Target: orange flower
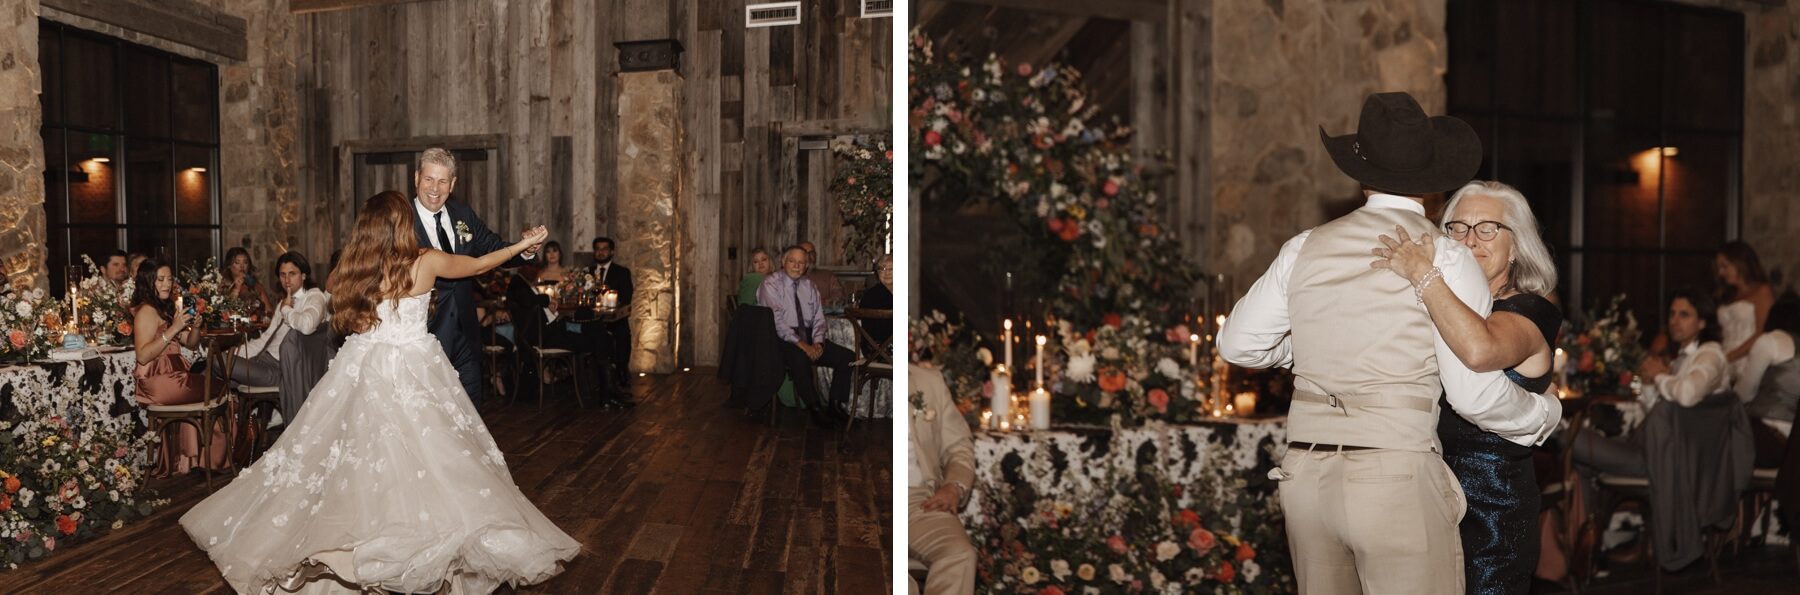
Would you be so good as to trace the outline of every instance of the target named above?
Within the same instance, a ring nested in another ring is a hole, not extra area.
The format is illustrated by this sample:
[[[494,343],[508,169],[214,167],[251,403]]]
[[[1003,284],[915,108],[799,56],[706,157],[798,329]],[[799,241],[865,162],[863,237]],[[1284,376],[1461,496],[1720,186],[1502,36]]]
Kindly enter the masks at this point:
[[[20,330],[15,329],[8,332],[8,339],[13,348],[18,349],[24,349],[27,344],[27,334]]]
[[[1106,372],[1100,375],[1099,384],[1102,390],[1108,392],[1117,392],[1124,389],[1126,384],[1126,374],[1115,370]]]
[[[1178,526],[1186,527],[1190,526],[1197,527],[1200,523],[1200,519],[1198,514],[1190,509],[1183,509],[1179,514]]]
[[[0,495],[0,512],[4,512],[10,510],[12,505],[10,495]]]
[[[1235,577],[1235,570],[1233,566],[1230,562],[1222,562],[1219,570],[1216,575],[1221,582],[1228,583],[1232,582]]]
[[[127,321],[120,321],[117,326],[117,330],[118,334],[128,336],[132,334],[133,330],[132,325]]]
[[[1191,532],[1188,544],[1191,548],[1203,555],[1217,545],[1216,535],[1206,529],[1197,527]]]
[[[76,521],[66,515],[59,515],[56,520],[58,530],[64,535],[72,535],[76,530],[77,526]]]
[[[4,481],[5,492],[9,494],[17,492],[21,487],[21,481],[15,476],[8,476]]]
[[[1254,550],[1248,543],[1240,542],[1235,553],[1235,558],[1238,562],[1242,562],[1246,560],[1253,559],[1256,555]]]
[[[1167,392],[1160,388],[1151,390],[1147,396],[1148,402],[1160,413],[1167,413],[1170,398]]]
[[[1069,224],[1064,226],[1057,234],[1059,238],[1066,242],[1072,242],[1080,236],[1081,232],[1081,226],[1077,224]]]

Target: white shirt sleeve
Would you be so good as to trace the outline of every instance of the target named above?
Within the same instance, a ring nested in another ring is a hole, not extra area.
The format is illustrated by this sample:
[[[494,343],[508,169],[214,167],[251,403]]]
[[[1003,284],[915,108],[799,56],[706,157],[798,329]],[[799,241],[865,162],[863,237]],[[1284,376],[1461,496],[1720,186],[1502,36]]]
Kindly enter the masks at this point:
[[[1555,397],[1527,392],[1498,371],[1479,373],[1470,370],[1446,343],[1437,327],[1433,325],[1435,352],[1446,397],[1455,413],[1479,427],[1519,444],[1530,446],[1542,443],[1556,427],[1561,411],[1561,404]],[[1462,301],[1485,319],[1492,311],[1492,298],[1485,275],[1467,247],[1438,235],[1434,263],[1442,272],[1441,281]]]
[[[1703,343],[1695,353],[1679,366],[1679,370],[1673,373],[1658,375],[1654,380],[1654,385],[1661,397],[1685,407],[1691,407],[1698,404],[1713,393],[1724,375],[1727,367],[1726,357],[1721,347],[1716,343]]]
[[[288,314],[288,320],[293,329],[304,335],[310,335],[317,331],[325,318],[326,300],[322,292],[315,290],[303,290],[296,295],[292,309]]]
[[[1256,369],[1276,367],[1291,367],[1293,360],[1287,285],[1299,253],[1311,230],[1307,230],[1286,242],[1266,272],[1234,307],[1217,337],[1217,345],[1221,358],[1237,366]]]

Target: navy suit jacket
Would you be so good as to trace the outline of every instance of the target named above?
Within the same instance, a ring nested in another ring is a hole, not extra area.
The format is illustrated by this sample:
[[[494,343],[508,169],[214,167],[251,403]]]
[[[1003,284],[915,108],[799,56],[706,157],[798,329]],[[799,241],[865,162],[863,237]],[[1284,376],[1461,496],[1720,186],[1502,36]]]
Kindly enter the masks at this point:
[[[436,284],[435,311],[427,326],[439,340],[453,365],[459,368],[478,363],[481,349],[479,321],[476,316],[475,282],[473,278],[453,279],[439,278]],[[508,247],[513,243],[494,233],[466,204],[452,200],[444,205],[446,231],[455,245],[454,254],[477,257]],[[433,246],[427,222],[415,217],[415,230],[421,247],[428,248]],[[526,263],[524,259],[516,256],[501,266],[516,267]],[[467,230],[469,239],[464,240],[457,225],[460,221]]]

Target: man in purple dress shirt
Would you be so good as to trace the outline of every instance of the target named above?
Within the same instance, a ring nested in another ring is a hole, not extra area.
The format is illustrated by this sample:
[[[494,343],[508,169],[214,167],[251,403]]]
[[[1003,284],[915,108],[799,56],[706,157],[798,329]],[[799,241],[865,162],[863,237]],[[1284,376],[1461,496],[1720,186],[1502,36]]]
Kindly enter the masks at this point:
[[[840,417],[839,408],[848,398],[850,387],[850,365],[855,357],[852,351],[827,340],[827,326],[818,290],[806,276],[809,260],[807,252],[801,246],[791,246],[783,252],[782,274],[768,276],[758,290],[758,303],[772,309],[777,334],[782,341],[781,356],[784,367],[794,383],[799,397],[811,411],[814,422],[825,426],[832,420]],[[816,385],[814,370],[816,366],[827,366],[833,369],[829,402],[823,401]]]

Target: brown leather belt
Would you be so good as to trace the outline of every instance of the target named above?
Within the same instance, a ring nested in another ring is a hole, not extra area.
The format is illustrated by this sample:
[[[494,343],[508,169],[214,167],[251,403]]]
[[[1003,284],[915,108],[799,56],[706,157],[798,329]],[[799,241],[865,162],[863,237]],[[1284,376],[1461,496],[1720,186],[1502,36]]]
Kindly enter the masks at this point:
[[[1378,448],[1372,447],[1326,444],[1318,444],[1306,442],[1294,441],[1289,442],[1290,450],[1298,449],[1317,452],[1318,451],[1330,451],[1343,452],[1354,451],[1375,450]]]

